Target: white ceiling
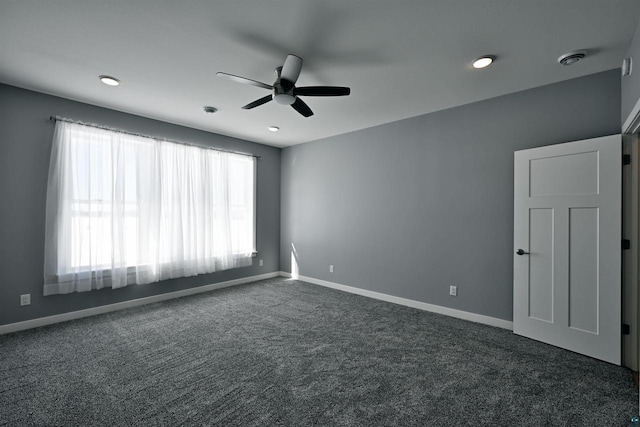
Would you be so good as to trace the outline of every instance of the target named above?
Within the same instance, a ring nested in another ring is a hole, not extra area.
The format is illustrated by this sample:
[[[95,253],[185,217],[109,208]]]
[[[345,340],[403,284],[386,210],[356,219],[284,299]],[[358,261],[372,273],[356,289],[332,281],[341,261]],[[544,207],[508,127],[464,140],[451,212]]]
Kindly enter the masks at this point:
[[[0,5],[0,82],[182,125],[280,147],[305,142],[619,67],[640,16],[640,3],[636,0],[187,0],[179,1],[157,0],[1,0]],[[316,115],[306,119],[289,107],[272,102],[248,111],[239,107],[268,94],[266,90],[218,78],[214,73],[223,71],[272,84],[275,70],[290,52],[305,59],[298,86],[319,85],[350,86],[350,97],[304,98]],[[588,49],[588,58],[568,68],[555,62],[562,53],[577,49]],[[479,71],[469,67],[472,60],[485,53],[498,56],[491,68]],[[99,74],[112,75],[123,81],[116,89],[99,83]],[[209,117],[201,111],[204,105],[216,106],[220,112]],[[270,124],[282,128],[275,134],[266,129]]]

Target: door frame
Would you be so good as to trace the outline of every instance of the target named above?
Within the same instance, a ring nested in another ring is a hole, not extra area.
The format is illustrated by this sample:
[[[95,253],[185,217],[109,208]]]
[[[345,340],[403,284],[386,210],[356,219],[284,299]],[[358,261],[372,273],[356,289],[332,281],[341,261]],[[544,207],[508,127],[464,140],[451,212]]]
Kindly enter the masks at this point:
[[[640,365],[640,351],[638,351],[638,343],[640,339],[640,316],[638,316],[638,307],[640,307],[640,278],[638,274],[638,267],[640,263],[640,253],[637,248],[640,241],[640,231],[638,227],[640,209],[638,193],[640,178],[638,170],[640,153],[638,149],[640,128],[640,100],[634,107],[622,125],[623,147],[623,153],[626,153],[625,146],[631,146],[631,160],[631,165],[625,167],[631,169],[631,188],[636,187],[631,197],[630,206],[628,213],[623,209],[623,214],[630,219],[631,228],[623,231],[623,238],[631,239],[631,251],[633,251],[629,256],[627,265],[623,265],[623,295],[635,289],[636,298],[631,301],[635,306],[633,312],[636,321],[630,325],[630,332],[635,338],[636,345],[629,356],[633,358],[636,364],[634,371],[638,372]],[[623,253],[623,261],[627,259]],[[623,201],[625,191],[623,186]],[[624,280],[628,273],[628,279]],[[627,350],[623,349],[623,355]],[[625,224],[625,218],[622,223]],[[635,351],[635,357],[632,356]]]
[[[639,349],[640,337],[640,317],[638,313],[640,305],[640,278],[639,274],[640,254],[638,248],[640,241],[639,219],[640,211],[640,198],[637,193],[640,188],[640,150],[638,146],[640,142],[640,111],[629,115],[622,126],[623,148],[623,154],[629,154],[631,158],[631,164],[623,167],[623,228],[622,232],[623,238],[631,241],[630,249],[623,252],[623,275],[622,279],[623,289],[623,322],[630,325],[630,334],[623,336],[623,365],[638,373],[640,366],[640,353]]]
[[[629,325],[629,334],[622,337],[623,347],[623,365],[634,371],[638,372],[640,365],[640,357],[638,344],[640,340],[640,320],[638,316],[638,308],[640,304],[638,273],[639,258],[638,245],[640,235],[638,230],[639,206],[638,190],[639,186],[638,166],[639,162],[638,141],[638,134],[623,134],[623,155],[629,155],[631,159],[631,164],[623,166],[623,205],[622,238],[631,241],[630,249],[622,251],[622,294],[623,298],[622,307],[623,323]]]

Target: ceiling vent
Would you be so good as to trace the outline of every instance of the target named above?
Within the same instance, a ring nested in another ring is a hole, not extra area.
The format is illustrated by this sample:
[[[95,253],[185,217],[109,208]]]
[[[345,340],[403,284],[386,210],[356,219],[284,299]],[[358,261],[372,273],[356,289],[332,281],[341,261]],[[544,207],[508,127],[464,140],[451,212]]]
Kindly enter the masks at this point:
[[[557,59],[559,63],[565,66],[571,65],[583,59],[586,55],[588,51],[582,50],[570,52],[562,55]]]

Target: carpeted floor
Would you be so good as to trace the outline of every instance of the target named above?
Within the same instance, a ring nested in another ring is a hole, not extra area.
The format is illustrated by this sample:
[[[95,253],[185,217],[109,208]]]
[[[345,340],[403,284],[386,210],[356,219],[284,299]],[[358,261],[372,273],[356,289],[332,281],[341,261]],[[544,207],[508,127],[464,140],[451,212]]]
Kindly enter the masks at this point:
[[[334,425],[373,426],[623,426],[638,409],[638,394],[628,370],[527,339],[507,331],[298,282],[274,279],[4,336],[0,336],[0,425],[77,426],[213,425],[226,426],[330,426]]]

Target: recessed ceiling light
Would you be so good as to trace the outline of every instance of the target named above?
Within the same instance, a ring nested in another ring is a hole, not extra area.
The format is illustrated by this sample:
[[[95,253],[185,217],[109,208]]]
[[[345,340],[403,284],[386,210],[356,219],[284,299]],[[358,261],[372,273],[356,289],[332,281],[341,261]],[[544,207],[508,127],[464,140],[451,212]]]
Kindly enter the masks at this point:
[[[121,83],[120,82],[118,79],[111,76],[104,75],[100,75],[99,78],[104,84],[111,86],[117,86]]]
[[[472,65],[474,68],[479,69],[485,68],[492,64],[496,57],[487,55],[488,56],[483,56],[475,60]]]
[[[213,114],[217,112],[217,110],[215,107],[209,106],[204,106],[203,109],[204,113],[209,115]]]
[[[280,128],[276,126],[269,126],[268,129],[269,131],[274,132],[275,132],[279,131]]]

